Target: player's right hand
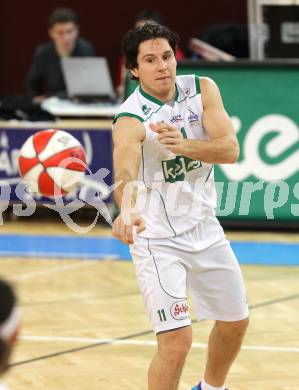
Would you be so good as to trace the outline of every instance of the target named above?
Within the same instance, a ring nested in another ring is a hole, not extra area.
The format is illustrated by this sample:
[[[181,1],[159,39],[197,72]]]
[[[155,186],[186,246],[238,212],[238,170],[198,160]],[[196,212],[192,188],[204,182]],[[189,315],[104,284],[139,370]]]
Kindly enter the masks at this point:
[[[145,230],[145,223],[143,219],[140,215],[136,213],[125,216],[121,213],[115,220],[113,224],[112,231],[113,236],[114,236],[123,242],[127,244],[133,244],[133,230],[136,226],[136,233],[138,234]]]

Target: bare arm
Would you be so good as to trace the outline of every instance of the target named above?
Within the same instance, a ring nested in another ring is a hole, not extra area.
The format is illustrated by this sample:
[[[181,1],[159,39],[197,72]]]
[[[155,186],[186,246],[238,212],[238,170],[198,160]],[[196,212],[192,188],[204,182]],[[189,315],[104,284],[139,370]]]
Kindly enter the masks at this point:
[[[141,158],[141,144],[145,136],[145,131],[141,122],[134,118],[125,117],[118,119],[114,127],[113,134],[113,142],[114,148],[113,153],[114,175],[115,182],[122,182],[117,188],[114,193],[115,200],[120,209],[121,207],[121,201],[124,188],[129,182],[137,180]]]
[[[203,126],[209,136],[209,140],[197,140],[183,139],[179,131],[171,126],[162,124],[151,129],[159,133],[159,141],[175,154],[181,154],[196,160],[200,160],[204,162],[214,164],[233,163],[237,161],[239,154],[239,146],[231,120],[225,110],[219,90],[217,86],[211,79],[205,78],[201,78],[201,91],[203,107]]]
[[[132,243],[132,230],[134,225],[138,226],[137,232],[144,230],[144,223],[139,215],[129,215],[131,207],[135,205],[129,204],[128,210],[122,201],[125,188],[130,182],[137,180],[141,158],[141,144],[145,137],[145,130],[141,122],[134,118],[126,117],[122,117],[116,123],[113,132],[113,140],[114,148],[113,152],[114,174],[114,179],[116,183],[120,183],[117,187],[114,193],[115,200],[121,211],[120,215],[115,221],[113,227],[113,234],[125,243]],[[133,204],[137,199],[132,199]]]
[[[203,108],[203,126],[210,138],[208,141],[196,141],[193,143],[187,143],[186,148],[189,157],[209,163],[233,163],[237,161],[239,154],[239,148],[232,122],[224,108],[221,96],[218,87],[211,79],[205,78],[200,79]]]

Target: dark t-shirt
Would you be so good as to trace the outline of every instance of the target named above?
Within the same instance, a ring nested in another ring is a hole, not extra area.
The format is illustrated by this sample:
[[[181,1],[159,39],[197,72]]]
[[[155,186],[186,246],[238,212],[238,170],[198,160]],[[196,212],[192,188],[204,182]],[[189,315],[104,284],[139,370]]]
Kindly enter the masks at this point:
[[[66,88],[61,66],[61,59],[57,53],[53,42],[51,42],[46,44],[38,46],[35,53],[33,62],[27,77],[27,92],[31,97],[45,94],[48,96],[55,96],[66,97]],[[71,54],[71,57],[85,57],[94,56],[94,50],[92,44],[82,38],[78,38],[75,46]]]

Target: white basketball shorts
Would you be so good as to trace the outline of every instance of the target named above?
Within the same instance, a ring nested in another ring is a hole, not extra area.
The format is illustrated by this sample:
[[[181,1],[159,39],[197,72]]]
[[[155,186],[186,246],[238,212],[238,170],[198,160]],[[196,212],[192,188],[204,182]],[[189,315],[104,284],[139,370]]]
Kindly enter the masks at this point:
[[[216,234],[214,225],[212,236],[209,223],[200,223],[190,230],[177,237],[168,239],[149,239],[136,236],[130,248],[137,275],[137,279],[143,298],[148,316],[156,333],[167,331],[190,325],[191,321],[187,301],[187,294],[191,297],[196,316],[199,321],[205,319],[227,321],[236,321],[244,319],[248,316],[248,307],[244,283],[240,267],[228,241],[226,240],[218,221],[213,220],[213,224],[217,223],[219,227]]]

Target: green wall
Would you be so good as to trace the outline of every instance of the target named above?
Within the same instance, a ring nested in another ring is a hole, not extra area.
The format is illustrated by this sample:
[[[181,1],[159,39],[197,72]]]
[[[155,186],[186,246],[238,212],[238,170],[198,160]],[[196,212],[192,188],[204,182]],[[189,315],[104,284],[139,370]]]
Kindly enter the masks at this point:
[[[194,74],[211,77],[219,86],[225,106],[234,123],[241,150],[239,161],[233,165],[216,166],[215,171],[215,179],[217,183],[218,199],[218,207],[217,214],[223,218],[236,219],[281,220],[291,221],[298,220],[299,212],[299,98],[299,66],[294,64],[272,64],[262,63],[258,64],[242,63],[221,64],[209,63],[188,62],[178,65],[177,74]],[[131,93],[137,83],[127,80],[127,94]]]

